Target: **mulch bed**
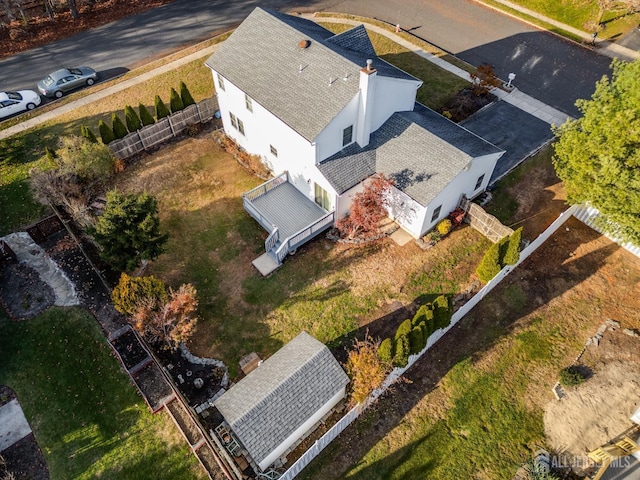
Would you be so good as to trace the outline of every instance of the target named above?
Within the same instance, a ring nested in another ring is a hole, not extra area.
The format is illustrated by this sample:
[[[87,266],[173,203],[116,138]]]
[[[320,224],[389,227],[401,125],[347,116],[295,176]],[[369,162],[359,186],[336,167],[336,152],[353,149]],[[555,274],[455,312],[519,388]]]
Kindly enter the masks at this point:
[[[153,363],[144,368],[133,377],[135,382],[140,390],[144,393],[146,399],[151,409],[155,412],[162,407],[162,400],[172,394],[172,390],[157,366]]]
[[[43,455],[38,445],[34,435],[31,433],[0,453],[0,456],[4,459],[5,465],[0,464],[0,478],[13,478],[16,480],[50,480],[49,471]],[[5,386],[0,385],[0,406],[4,405],[9,402],[17,398],[16,393],[11,389]],[[7,477],[8,472],[14,475],[12,477]]]
[[[55,295],[52,288],[41,280],[37,272],[32,268],[24,264],[11,262],[0,267],[0,284],[4,286],[0,291],[0,302],[12,319],[26,319],[40,314],[55,303]]]
[[[141,345],[133,331],[130,330],[111,341],[111,343],[120,356],[127,370],[130,370],[144,360],[150,357],[146,351]]]

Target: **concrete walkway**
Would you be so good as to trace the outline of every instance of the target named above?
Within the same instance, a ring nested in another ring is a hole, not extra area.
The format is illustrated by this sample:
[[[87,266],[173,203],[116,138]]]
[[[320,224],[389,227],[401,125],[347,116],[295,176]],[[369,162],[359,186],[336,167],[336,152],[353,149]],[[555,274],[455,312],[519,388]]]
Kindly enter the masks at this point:
[[[55,296],[55,300],[54,304],[60,306],[70,306],[79,304],[79,300],[74,286],[63,271],[53,262],[41,247],[35,243],[28,233],[24,232],[16,232],[1,238],[6,242],[16,255],[19,262],[27,265],[36,270],[41,280],[47,284],[53,289]]]
[[[499,3],[507,7],[554,26],[562,30],[573,34],[589,43],[593,40],[592,33],[588,33],[557,21],[544,16],[538,13],[507,0],[495,0]],[[640,52],[625,47],[605,40],[598,40],[597,37],[595,43],[599,53],[614,58],[630,61],[640,58]],[[480,0],[475,0],[486,6],[502,13],[524,21],[521,17],[514,16],[505,11],[484,3]]]
[[[468,72],[456,66],[449,63],[443,59],[423,50],[407,40],[388,30],[374,25],[363,22],[340,18],[326,17],[315,17],[312,15],[303,15],[303,17],[319,22],[334,23],[340,23],[354,25],[364,24],[370,30],[384,36],[406,48],[416,54],[442,68],[470,82],[471,78]],[[515,88],[509,92],[499,89],[493,89],[492,93],[502,100],[515,106],[537,118],[549,124],[560,125],[564,123],[570,116],[527,95]]]

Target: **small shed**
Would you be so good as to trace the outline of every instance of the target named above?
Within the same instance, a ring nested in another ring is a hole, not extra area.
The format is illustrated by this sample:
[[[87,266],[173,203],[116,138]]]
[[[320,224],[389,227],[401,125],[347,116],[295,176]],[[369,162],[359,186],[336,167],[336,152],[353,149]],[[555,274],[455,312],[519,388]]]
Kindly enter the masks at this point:
[[[260,469],[264,471],[308,433],[344,397],[349,378],[327,347],[306,332],[302,332],[215,401],[215,405],[239,441]]]

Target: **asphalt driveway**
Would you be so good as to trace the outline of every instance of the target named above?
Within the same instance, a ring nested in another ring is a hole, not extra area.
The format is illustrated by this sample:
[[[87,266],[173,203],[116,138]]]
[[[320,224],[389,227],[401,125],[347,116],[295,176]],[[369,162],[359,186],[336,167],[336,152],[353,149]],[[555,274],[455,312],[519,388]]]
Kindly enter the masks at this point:
[[[539,148],[554,137],[549,124],[504,101],[497,101],[478,112],[468,119],[461,123],[462,126],[507,152],[499,159],[491,178],[491,185],[518,165]]]

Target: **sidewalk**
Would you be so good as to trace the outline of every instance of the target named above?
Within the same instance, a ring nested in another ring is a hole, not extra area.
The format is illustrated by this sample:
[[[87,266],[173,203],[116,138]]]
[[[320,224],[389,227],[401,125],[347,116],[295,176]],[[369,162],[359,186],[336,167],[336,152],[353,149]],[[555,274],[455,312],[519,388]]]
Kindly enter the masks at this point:
[[[563,30],[581,38],[590,44],[593,39],[592,34],[583,31],[544,16],[536,12],[506,0],[494,0],[497,2],[509,8],[520,12]],[[640,58],[640,52],[616,44],[605,40],[598,40],[596,36],[596,46],[598,53],[614,58],[630,61]],[[480,0],[475,0],[487,7],[526,22],[526,20],[487,4]]]
[[[317,21],[329,23],[340,23],[354,25],[364,24],[366,28],[388,38],[443,69],[448,71],[470,82],[471,82],[470,74],[466,71],[456,66],[451,64],[439,57],[425,51],[396,34],[383,28],[364,22],[351,20],[342,18],[326,17],[315,17],[311,14],[302,15],[302,17]],[[560,125],[564,123],[570,116],[527,95],[514,88],[510,93],[500,89],[493,89],[492,93],[502,100],[513,105],[518,108],[549,124]]]

